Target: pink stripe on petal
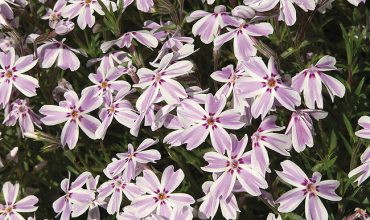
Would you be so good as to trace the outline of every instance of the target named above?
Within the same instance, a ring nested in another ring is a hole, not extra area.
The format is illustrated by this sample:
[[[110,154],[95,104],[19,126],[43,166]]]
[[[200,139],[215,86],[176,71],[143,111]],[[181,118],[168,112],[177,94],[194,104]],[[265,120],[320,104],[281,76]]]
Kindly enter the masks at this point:
[[[67,121],[63,128],[61,136],[61,141],[63,146],[68,145],[69,148],[72,149],[76,146],[78,140],[79,134],[79,129],[76,121],[71,119]]]
[[[179,169],[176,171],[174,171],[174,167],[171,165],[172,166],[168,166],[164,171],[162,175],[161,182],[162,189],[163,189],[169,192],[170,193],[174,191],[181,183],[184,178],[184,172],[180,169]]]
[[[299,206],[302,201],[306,198],[304,189],[302,188],[295,188],[285,193],[276,200],[276,204],[277,202],[279,204],[278,211],[284,213],[292,212],[294,210]]]
[[[307,194],[305,204],[305,215],[307,219],[308,220],[324,219],[328,219],[328,214],[326,209],[319,197],[313,194]]]
[[[257,196],[261,194],[261,188],[264,189],[268,187],[268,185],[265,179],[258,173],[247,166],[244,165],[242,169],[237,174],[237,178],[242,187],[245,191],[253,196]]]
[[[231,151],[232,146],[231,145],[231,140],[230,136],[227,132],[226,130],[221,127],[218,127],[210,129],[210,136],[213,147],[216,151],[222,154],[226,151],[225,150]]]
[[[308,180],[308,179],[307,175],[303,172],[301,168],[291,161],[287,160],[286,160],[281,163],[283,170],[284,171],[276,171],[276,172],[281,179],[285,182],[291,185],[296,187],[300,187],[305,186],[305,185]]]

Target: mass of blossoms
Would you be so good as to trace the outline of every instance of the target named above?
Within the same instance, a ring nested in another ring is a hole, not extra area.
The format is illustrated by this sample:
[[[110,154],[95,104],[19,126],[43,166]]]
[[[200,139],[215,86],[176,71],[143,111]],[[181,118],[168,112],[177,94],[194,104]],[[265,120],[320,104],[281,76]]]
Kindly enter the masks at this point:
[[[49,219],[189,220],[193,219],[344,220],[369,219],[370,203],[370,14],[367,0],[78,0],[0,0],[0,141],[0,172],[2,188],[0,199],[0,220]]]

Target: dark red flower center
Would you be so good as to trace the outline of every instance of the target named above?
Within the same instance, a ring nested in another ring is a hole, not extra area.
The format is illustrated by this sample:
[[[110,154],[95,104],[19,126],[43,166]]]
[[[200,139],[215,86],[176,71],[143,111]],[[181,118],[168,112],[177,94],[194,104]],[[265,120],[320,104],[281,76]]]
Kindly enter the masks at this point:
[[[12,71],[8,70],[7,71],[5,74],[6,79],[7,78],[11,78],[13,75]]]

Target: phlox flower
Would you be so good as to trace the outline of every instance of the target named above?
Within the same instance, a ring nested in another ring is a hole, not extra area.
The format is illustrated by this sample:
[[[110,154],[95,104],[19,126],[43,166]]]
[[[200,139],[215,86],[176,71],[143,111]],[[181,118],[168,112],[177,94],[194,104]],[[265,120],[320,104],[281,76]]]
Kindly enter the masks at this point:
[[[5,202],[5,204],[0,204],[0,219],[5,220],[24,219],[24,217],[22,217],[20,213],[24,213],[35,212],[38,208],[39,207],[35,206],[38,202],[38,198],[34,195],[30,195],[18,201],[19,202],[16,201],[18,196],[19,190],[19,184],[17,183],[13,185],[11,182],[5,182],[3,186],[2,191]]]
[[[356,175],[360,175],[355,179],[357,180],[354,180],[358,182],[358,186],[364,182],[364,181],[370,177],[370,148],[369,146],[361,156],[360,158],[362,164],[349,172],[348,177],[350,178]]]
[[[361,138],[368,139],[370,139],[370,117],[368,116],[363,116],[358,120],[358,124],[364,128],[360,130],[356,132],[355,131],[355,135]]]
[[[311,118],[312,117],[317,120],[325,118],[329,114],[325,111],[315,110],[306,109],[304,110],[298,110],[293,112],[285,133],[287,134],[291,134],[293,147],[297,152],[301,152],[307,147],[305,146],[311,147],[314,145],[313,138],[314,131],[313,122]]]
[[[95,178],[91,175],[87,179],[86,183],[86,187],[87,191],[90,191],[94,193],[95,197],[95,199],[86,202],[78,203],[74,204],[72,207],[72,212],[71,216],[74,218],[79,216],[88,211],[88,219],[100,219],[100,215],[99,206],[100,206],[106,203],[98,198],[97,193],[97,187],[100,177],[98,174]]]
[[[180,99],[187,97],[186,91],[182,85],[173,78],[187,74],[191,72],[193,65],[190,61],[184,60],[171,63],[173,56],[172,52],[163,57],[157,69],[155,71],[146,68],[142,68],[138,70],[137,74],[140,79],[139,83],[134,85],[134,87],[138,87],[145,90],[138,99],[136,103],[136,107],[140,112],[144,112],[148,109],[151,104],[153,104],[159,93],[168,104],[176,104],[180,103]]]
[[[94,89],[95,93],[102,96],[110,94],[111,96],[114,91],[119,91],[122,89],[131,87],[129,83],[123,80],[118,80],[123,74],[127,73],[127,68],[121,67],[112,67],[108,69],[107,69],[103,67],[99,67],[96,71],[96,74],[92,73],[90,73],[88,77],[90,81],[94,83],[95,85],[87,87],[81,92],[84,93]]]
[[[127,153],[117,153],[118,160],[114,158],[112,162],[106,166],[106,172],[113,176],[120,175],[118,174],[123,173],[123,177],[128,180],[134,179],[137,173],[141,172],[138,165],[150,163],[154,163],[162,157],[158,150],[152,149],[146,149],[158,143],[158,140],[149,139],[145,139],[135,150],[132,144],[128,144],[128,149]]]
[[[307,220],[318,220],[316,219],[324,220],[328,219],[328,214],[326,209],[319,197],[332,201],[340,201],[341,197],[336,194],[335,191],[339,186],[339,181],[335,180],[329,180],[321,181],[321,175],[318,171],[313,173],[312,178],[308,178],[304,172],[294,162],[287,160],[280,163],[284,171],[275,171],[282,180],[290,185],[294,186],[295,188],[285,193],[277,199],[276,203],[279,203],[278,211],[283,213],[287,213],[292,211],[296,209],[303,200],[305,200],[305,216]]]
[[[249,105],[246,99],[239,96],[235,88],[238,83],[240,78],[245,78],[246,76],[245,70],[243,65],[239,63],[235,69],[235,71],[233,65],[229,65],[223,68],[222,69],[211,74],[211,78],[216,81],[223,83],[225,84],[217,91],[215,95],[217,97],[221,97],[223,94],[227,99],[232,93],[233,107],[233,108],[237,110],[241,113],[243,113],[245,109],[245,107],[249,107]]]
[[[244,4],[248,5],[254,9],[259,12],[265,12],[269,11],[275,7],[279,2],[280,4],[279,9],[280,11],[278,19],[283,21],[289,26],[291,26],[295,24],[296,20],[296,10],[294,6],[295,3],[297,5],[306,12],[310,10],[311,11],[315,10],[316,5],[316,1],[314,0],[302,0],[304,1],[296,0],[262,0],[252,1],[244,0]]]
[[[240,22],[232,26],[238,27],[234,29],[229,28],[227,33],[217,36],[214,41],[214,50],[218,50],[223,44],[233,39],[234,53],[236,58],[240,61],[248,61],[251,56],[255,56],[257,54],[257,50],[254,45],[255,44],[252,39],[253,37],[262,36],[267,36],[273,33],[273,28],[270,23],[264,22],[255,24],[251,23]]]
[[[275,100],[283,106],[289,110],[293,111],[295,110],[295,106],[299,106],[301,102],[301,98],[297,92],[283,83],[274,63],[274,59],[270,57],[267,68],[263,61],[259,56],[255,58],[251,58],[249,62],[245,63],[246,73],[250,76],[240,80],[236,88],[239,95],[248,98],[255,98],[251,106],[251,112],[253,117],[257,118],[261,115],[262,118],[264,118],[273,106]]]
[[[236,219],[237,215],[237,212],[240,212],[235,195],[231,192],[226,198],[216,194],[216,193],[210,191],[211,186],[215,183],[211,181],[206,181],[208,182],[203,183],[202,188],[203,192],[207,195],[198,200],[202,201],[202,203],[199,208],[199,214],[198,214],[201,219],[209,218],[213,219],[219,207],[221,208],[221,212],[224,218],[227,219]]]
[[[235,130],[240,128],[245,124],[240,121],[240,114],[234,109],[223,111],[226,105],[226,98],[224,95],[218,99],[211,94],[208,94],[206,98],[205,106],[204,110],[198,103],[192,100],[186,100],[181,103],[181,107],[177,108],[178,114],[182,121],[187,121],[184,125],[191,123],[191,126],[186,129],[183,134],[183,142],[187,143],[187,149],[191,150],[197,147],[204,142],[208,135],[210,135],[212,144],[215,150],[223,154],[227,150],[231,150],[231,139],[225,128]]]
[[[73,209],[77,206],[81,206],[83,204],[90,203],[94,198],[94,192],[83,188],[86,183],[91,175],[92,174],[88,172],[84,172],[78,176],[74,182],[70,183],[70,176],[64,179],[61,183],[61,188],[65,194],[56,200],[53,204],[53,208],[56,213],[58,213],[58,216],[61,215],[60,218],[62,220],[69,220]]]
[[[291,145],[290,137],[284,134],[274,133],[282,130],[286,127],[281,127],[276,125],[276,121],[277,117],[275,116],[267,116],[261,123],[259,127],[255,133],[251,136],[252,142],[252,151],[251,164],[253,169],[257,171],[264,176],[267,171],[269,171],[269,157],[267,152],[266,147],[282,155],[286,156],[290,156],[290,152],[286,151],[290,149]]]
[[[100,48],[104,53],[108,51],[113,45],[116,45],[120,48],[127,47],[125,48],[130,48],[132,44],[133,38],[141,44],[151,49],[152,48],[156,48],[158,45],[158,41],[153,35],[153,34],[148,31],[144,30],[139,30],[141,31],[135,31],[127,32],[124,34],[119,38],[115,40],[104,42],[100,47]]]
[[[18,121],[21,129],[22,135],[23,137],[25,133],[34,133],[35,129],[34,130],[34,125],[35,125],[41,129],[41,125],[40,116],[33,112],[30,106],[29,105],[29,100],[27,99],[17,99],[11,103],[9,109],[9,111],[5,116],[3,123],[7,126],[14,126],[17,121]]]
[[[0,106],[4,107],[8,104],[13,88],[13,86],[23,94],[28,97],[32,97],[36,95],[36,88],[39,88],[38,80],[34,77],[23,74],[33,68],[37,64],[37,60],[33,60],[33,55],[29,55],[17,58],[16,56],[14,48],[10,48],[7,53],[0,52]]]
[[[109,201],[107,205],[107,210],[108,214],[113,214],[119,212],[123,197],[122,193],[131,201],[139,196],[143,194],[142,188],[132,183],[131,184],[129,179],[125,179],[123,175],[113,176],[104,171],[106,175],[110,180],[105,182],[97,189],[98,193],[98,199],[104,200],[110,196]]]
[[[171,215],[176,207],[178,208],[186,206],[189,206],[195,202],[192,196],[184,193],[174,193],[174,191],[181,183],[184,178],[184,174],[181,169],[174,171],[174,166],[168,166],[163,172],[162,177],[160,182],[157,177],[152,170],[143,170],[143,177],[137,177],[136,180],[137,186],[144,190],[147,194],[134,198],[134,199],[131,205],[132,206],[137,217],[143,218],[154,212],[158,215],[162,216],[169,219]]]
[[[322,82],[327,89],[333,102],[334,100],[334,96],[343,97],[345,93],[345,88],[343,84],[338,80],[331,76],[324,74],[325,71],[336,70],[338,69],[335,67],[336,59],[333,57],[326,55],[319,60],[316,65],[312,65],[308,68],[302,71],[292,78],[292,86],[296,91],[303,92],[304,100],[307,107],[311,109],[315,109],[315,102],[317,107],[321,109],[323,108],[322,86]]]
[[[39,110],[41,114],[46,115],[40,120],[46,125],[54,125],[66,122],[63,128],[61,136],[61,142],[63,146],[67,145],[69,149],[73,149],[76,145],[78,140],[79,134],[79,126],[87,136],[92,139],[96,139],[95,133],[97,129],[101,123],[98,119],[88,114],[100,106],[102,102],[102,98],[98,97],[91,89],[91,92],[88,92],[82,95],[80,99],[79,99],[77,94],[73,91],[69,91],[64,94],[66,100],[59,102],[59,106],[53,105],[45,105]]]
[[[135,121],[138,117],[133,108],[130,102],[124,99],[127,95],[133,92],[133,90],[130,90],[130,85],[123,88],[116,94],[114,98],[113,98],[112,94],[109,94],[104,97],[104,106],[99,113],[99,117],[102,121],[101,125],[97,129],[95,133],[96,137],[104,139],[104,137],[108,128],[112,122],[114,117],[117,121],[121,124],[129,128],[130,128],[134,125]]]
[[[154,4],[153,0],[136,0],[136,5],[137,9],[143,12],[149,12],[153,9],[154,5]],[[134,0],[123,0],[123,7],[126,8],[133,3]]]
[[[62,69],[65,70],[69,69],[73,71],[77,70],[80,66],[80,62],[78,58],[74,53],[81,54],[81,52],[77,50],[70,47],[64,43],[65,39],[61,41],[57,41],[53,39],[53,40],[48,41],[39,47],[37,49],[38,56],[40,61],[41,68],[50,68],[57,60],[57,66]]]
[[[230,145],[227,149],[227,157],[223,153],[213,152],[207,152],[203,158],[208,162],[207,166],[200,168],[206,172],[217,173],[221,175],[217,179],[212,185],[210,189],[211,193],[215,193],[215,195],[222,196],[223,199],[227,198],[237,183],[241,185],[241,191],[247,192],[253,196],[257,196],[261,194],[261,189],[267,188],[268,184],[261,174],[254,170],[248,162],[250,161],[250,152],[244,152],[249,138],[245,135],[239,142],[235,135],[230,135],[231,141],[232,141]]]
[[[231,16],[229,12],[226,12],[226,7],[223,5],[219,5],[214,8],[214,12],[212,13],[200,10],[197,10],[191,13],[186,19],[187,22],[192,22],[198,20],[192,27],[192,32],[194,36],[199,35],[202,42],[206,44],[210,44],[219,33],[221,28],[224,28],[225,26],[238,23],[237,19]]]
[[[61,19],[61,15],[62,11],[66,5],[68,3],[64,0],[58,0],[55,4],[53,8],[53,9],[48,8],[46,15],[42,16],[41,19],[48,20],[49,20],[49,27],[55,29],[57,24]]]
[[[98,1],[96,0],[68,0],[69,5],[68,5],[64,8],[62,12],[62,16],[65,18],[72,19],[78,16],[77,21],[77,23],[82,30],[86,28],[86,26],[90,27],[91,28],[95,23],[95,19],[94,12],[96,12],[101,15],[105,15]],[[111,7],[112,8],[114,12],[117,8],[116,4],[114,2],[107,0],[102,0],[103,3],[107,8],[109,11]]]

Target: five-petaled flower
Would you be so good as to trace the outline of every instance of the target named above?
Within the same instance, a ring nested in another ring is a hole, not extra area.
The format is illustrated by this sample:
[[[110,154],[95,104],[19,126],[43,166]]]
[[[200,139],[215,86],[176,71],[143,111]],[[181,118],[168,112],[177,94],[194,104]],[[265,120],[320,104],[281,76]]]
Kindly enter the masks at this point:
[[[316,64],[317,65],[312,65],[308,68],[302,71],[292,78],[292,87],[296,90],[303,93],[305,103],[307,107],[311,109],[315,109],[315,102],[317,107],[321,109],[323,108],[322,86],[322,82],[327,89],[332,101],[334,101],[334,96],[343,97],[345,93],[345,87],[340,81],[333,77],[323,73],[323,72],[333,70],[338,70],[335,66],[336,60],[335,58],[327,55],[321,58]]]
[[[295,110],[295,106],[299,106],[301,103],[301,99],[298,93],[294,90],[283,83],[281,77],[278,72],[275,65],[273,57],[270,57],[267,68],[263,61],[259,56],[255,58],[251,58],[248,62],[245,63],[246,72],[251,76],[239,80],[239,82],[236,88],[239,95],[248,98],[255,98],[252,104],[251,109],[252,116],[256,118],[260,116],[264,118],[273,106],[275,100],[283,106],[289,110],[293,111]]]
[[[224,198],[228,197],[236,184],[239,183],[241,187],[240,191],[245,191],[253,196],[257,196],[261,194],[261,190],[269,187],[266,181],[260,173],[253,169],[250,163],[250,152],[244,152],[249,138],[246,135],[239,141],[235,135],[231,134],[231,146],[227,148],[227,156],[221,153],[215,152],[209,152],[204,155],[204,158],[209,164],[201,169],[207,172],[217,173],[221,174],[216,181],[211,185],[210,191]]]
[[[79,134],[79,126],[87,136],[92,139],[97,139],[95,133],[97,129],[101,123],[98,119],[88,114],[89,113],[99,107],[102,103],[102,98],[95,94],[93,90],[92,90],[83,94],[80,99],[79,99],[77,94],[73,91],[69,91],[64,94],[66,100],[59,102],[59,106],[51,105],[45,105],[39,110],[41,114],[46,115],[40,120],[46,125],[54,125],[66,122],[63,128],[61,136],[61,142],[63,146],[68,145],[69,148],[72,149],[76,146],[78,140]]]
[[[19,190],[19,184],[17,183],[13,185],[11,182],[5,182],[2,189],[3,195],[4,196],[5,204],[0,204],[0,219],[4,220],[25,219],[19,214],[22,213],[35,212],[38,208],[39,207],[35,206],[37,202],[38,204],[38,199],[35,195],[30,195],[16,202],[18,196]]]
[[[147,193],[141,196],[134,199],[131,205],[134,209],[137,216],[143,218],[154,212],[159,215],[166,218],[170,217],[174,209],[185,206],[189,206],[195,202],[192,196],[184,193],[175,193],[173,192],[181,183],[184,178],[184,172],[180,169],[175,172],[173,166],[168,166],[164,171],[162,175],[161,182],[159,180],[152,170],[143,170],[143,177],[137,177],[136,180],[137,185]]]
[[[321,181],[321,175],[318,171],[313,173],[312,178],[308,178],[301,168],[291,161],[287,160],[280,163],[284,171],[275,171],[282,180],[290,185],[294,186],[295,188],[287,192],[277,199],[276,203],[280,204],[278,208],[279,212],[287,213],[292,211],[296,209],[305,198],[305,211],[306,219],[311,220],[323,220],[328,219],[328,214],[326,209],[319,197],[332,201],[340,201],[341,197],[336,194],[335,191],[339,186],[339,181],[335,180],[329,180]]]
[[[158,68],[154,71],[146,68],[142,68],[138,70],[137,74],[140,79],[139,83],[134,85],[134,87],[138,87],[146,90],[141,94],[136,103],[136,108],[141,112],[147,111],[149,107],[153,104],[159,93],[168,104],[179,104],[181,98],[187,97],[186,91],[182,85],[173,78],[190,73],[193,65],[190,61],[184,60],[171,63],[173,56],[172,52],[163,57],[160,63]]]
[[[241,128],[245,124],[240,121],[240,114],[234,109],[223,111],[226,105],[226,98],[224,95],[218,99],[211,94],[208,94],[206,98],[205,109],[204,109],[196,102],[192,100],[186,100],[182,102],[181,107],[178,108],[178,115],[182,121],[186,121],[188,122],[183,124],[191,124],[184,132],[182,137],[184,143],[187,143],[187,149],[191,150],[197,147],[204,142],[208,135],[210,135],[212,144],[215,150],[223,154],[226,149],[231,150],[231,139],[225,128],[235,130]]]
[[[0,52],[0,107],[4,107],[8,104],[10,97],[12,93],[13,86],[23,94],[28,97],[36,96],[36,90],[39,86],[38,80],[34,77],[23,74],[33,68],[37,63],[37,59],[35,60],[33,59],[33,55],[29,55],[17,58],[16,56],[14,48],[10,48],[7,53]]]
[[[118,153],[117,155],[118,159],[114,159],[111,163],[106,166],[106,172],[114,176],[118,175],[121,173],[123,173],[124,178],[128,180],[134,179],[139,171],[142,172],[139,166],[148,163],[155,163],[155,161],[160,159],[161,155],[158,150],[152,149],[146,149],[158,143],[158,140],[149,139],[145,139],[135,150],[132,144],[128,144],[128,153]]]

